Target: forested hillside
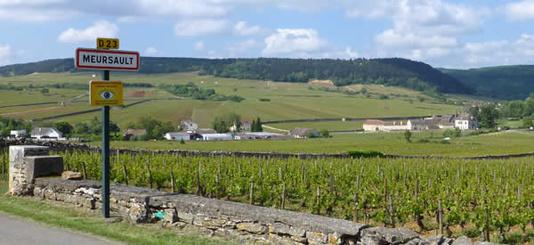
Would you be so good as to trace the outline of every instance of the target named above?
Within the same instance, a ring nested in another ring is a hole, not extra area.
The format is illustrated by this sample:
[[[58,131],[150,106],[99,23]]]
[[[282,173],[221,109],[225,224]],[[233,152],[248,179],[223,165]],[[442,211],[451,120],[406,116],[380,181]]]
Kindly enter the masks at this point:
[[[516,66],[507,66],[491,67],[476,69],[462,70],[442,69],[443,72],[454,77],[464,84],[475,89],[476,93],[474,94],[481,96],[502,99],[524,99],[534,92],[534,65],[518,65]]]
[[[454,78],[426,64],[409,60],[396,58],[388,59],[364,59],[344,60],[322,59],[289,59],[269,58],[247,59],[210,59],[142,57],[140,73],[162,73],[198,71],[202,74],[234,78],[268,80],[288,82],[307,82],[314,79],[331,80],[338,86],[359,83],[369,83],[400,86],[421,91],[437,91],[447,93],[453,93],[472,94],[473,90],[459,82]],[[56,59],[32,63],[12,65],[0,67],[0,75],[4,76],[23,75],[38,72],[74,72],[73,59]]]

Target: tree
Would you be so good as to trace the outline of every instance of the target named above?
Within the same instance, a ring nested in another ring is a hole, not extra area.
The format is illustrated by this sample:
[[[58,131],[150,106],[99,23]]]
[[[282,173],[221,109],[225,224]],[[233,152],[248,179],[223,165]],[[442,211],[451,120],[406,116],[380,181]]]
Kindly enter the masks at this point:
[[[488,104],[481,107],[480,110],[479,114],[477,119],[478,119],[481,128],[495,128],[496,126],[496,121],[499,117],[499,113],[493,104]]]
[[[78,135],[91,134],[91,131],[89,126],[88,123],[84,122],[79,122],[74,125],[74,129],[73,132]]]
[[[444,137],[454,138],[461,137],[461,130],[457,128],[453,129],[447,129],[443,134]]]
[[[327,138],[331,137],[329,131],[325,129],[321,129],[319,133],[322,138]]]
[[[413,142],[411,140],[412,136],[412,132],[410,130],[406,130],[404,133],[404,137],[407,142],[409,143]]]
[[[241,129],[241,118],[238,114],[234,113],[230,113],[223,116],[216,116],[212,122],[212,126],[214,130],[218,133],[226,133],[230,131],[230,127],[235,126],[236,132],[239,132]]]
[[[61,122],[56,122],[54,125],[55,128],[59,130],[62,134],[66,136],[70,136],[73,131],[74,127],[69,123],[64,121],[59,121]]]
[[[113,133],[115,137],[117,137],[121,130],[119,126],[115,122],[111,121],[110,121],[109,125],[109,129],[111,133]]]
[[[263,128],[262,126],[261,119],[258,117],[257,119],[252,121],[251,130],[253,132],[263,132]]]
[[[523,127],[528,128],[529,128],[534,126],[534,123],[532,118],[530,118],[526,117],[528,118],[524,118],[522,122],[523,126]]]
[[[168,132],[170,132],[174,130],[174,125],[170,122],[164,122],[154,119],[150,117],[141,117],[136,124],[132,125],[135,128],[141,129],[145,129],[146,131],[146,135],[145,139],[162,139],[164,134]]]
[[[222,117],[216,116],[212,122],[212,128],[218,133],[225,133],[229,132],[229,129],[230,127],[225,120]]]

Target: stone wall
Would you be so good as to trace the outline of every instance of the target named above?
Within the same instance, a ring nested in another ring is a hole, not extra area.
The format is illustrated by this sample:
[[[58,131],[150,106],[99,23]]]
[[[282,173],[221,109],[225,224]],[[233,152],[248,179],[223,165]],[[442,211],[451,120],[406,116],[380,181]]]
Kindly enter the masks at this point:
[[[63,162],[61,157],[57,156],[48,156],[49,151],[48,147],[31,145],[21,145],[17,146],[9,146],[9,179],[8,183],[9,187],[9,193],[13,195],[24,195],[31,192],[34,178],[42,176],[57,175],[61,175],[63,168]]]
[[[111,185],[111,210],[125,219],[133,223],[159,222],[163,225],[175,229],[183,229],[187,227],[208,231],[214,235],[236,237],[245,242],[256,242],[260,241],[277,244],[437,244],[473,244],[469,239],[463,238],[455,240],[443,237],[424,238],[412,231],[400,228],[396,229],[380,227],[373,227],[348,221],[321,216],[263,207],[208,198],[185,194],[172,194],[144,188],[131,187],[122,185]],[[100,183],[93,181],[71,181],[58,178],[36,178],[32,195],[37,198],[63,202],[89,209],[100,209]]]
[[[133,149],[116,149],[111,151],[111,155],[119,152],[122,154],[167,154],[179,156],[223,157],[240,157],[271,158],[280,158],[285,159],[289,158],[308,159],[335,158],[353,158],[350,154],[346,153],[294,153],[272,152],[231,151],[208,151],[186,150],[159,150]],[[85,144],[56,141],[42,142],[30,140],[32,139],[12,140],[0,139],[0,149],[13,145],[17,145],[34,144],[48,147],[53,151],[73,151],[100,152],[100,148],[98,147]],[[506,159],[517,158],[534,157],[534,152],[509,154],[495,155],[488,155],[469,157],[428,156],[414,155],[383,154],[380,158],[401,159],[431,159],[438,160],[445,159],[468,160],[485,160]]]

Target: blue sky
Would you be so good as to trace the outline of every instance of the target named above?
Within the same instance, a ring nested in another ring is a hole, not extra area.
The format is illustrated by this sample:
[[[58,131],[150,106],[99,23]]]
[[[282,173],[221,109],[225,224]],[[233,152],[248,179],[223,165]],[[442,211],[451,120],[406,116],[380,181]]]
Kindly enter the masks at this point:
[[[370,1],[348,0],[106,0],[81,1],[77,0],[0,0],[0,65],[56,58],[73,57],[75,47],[94,47],[96,36],[117,37],[121,38],[121,49],[138,51],[147,56],[226,58],[235,57],[345,58],[400,57],[423,61],[434,66],[456,68],[467,68],[498,65],[534,64],[534,0],[376,0]]]

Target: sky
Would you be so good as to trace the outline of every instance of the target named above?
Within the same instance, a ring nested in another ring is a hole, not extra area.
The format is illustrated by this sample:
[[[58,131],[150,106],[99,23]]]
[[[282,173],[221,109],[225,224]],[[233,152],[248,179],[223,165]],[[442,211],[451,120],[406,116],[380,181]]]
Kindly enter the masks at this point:
[[[118,37],[121,41],[121,49],[138,51],[145,56],[221,58],[247,57],[336,58],[342,59],[363,58],[399,57],[426,62],[432,66],[451,68],[471,68],[500,65],[534,64],[534,0],[374,0],[370,1],[356,0],[16,0],[0,0],[0,65],[37,61],[47,59],[73,57],[76,47],[94,48],[96,37]]]

